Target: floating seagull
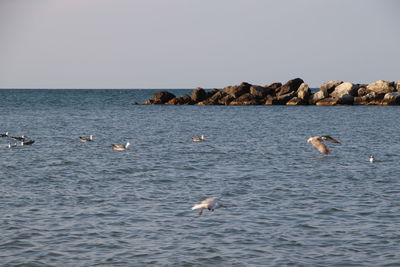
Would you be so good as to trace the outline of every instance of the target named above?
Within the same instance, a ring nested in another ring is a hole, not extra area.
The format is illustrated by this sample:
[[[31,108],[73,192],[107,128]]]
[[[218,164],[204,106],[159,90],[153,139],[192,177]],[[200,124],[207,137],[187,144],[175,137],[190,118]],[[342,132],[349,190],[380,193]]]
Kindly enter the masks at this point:
[[[369,158],[369,162],[373,163],[375,160],[374,156],[372,155],[370,155]]]
[[[117,150],[120,151],[125,150],[130,146],[130,142],[129,141],[124,145],[119,145],[113,144],[111,145],[113,150]]]
[[[23,141],[21,142],[21,146],[31,145],[36,141],[32,140],[28,140],[30,141],[25,141],[27,142]]]
[[[201,135],[201,137],[192,137],[192,141],[195,142],[201,142],[205,141],[205,137],[207,136]]]
[[[25,136],[23,135],[19,137],[11,137],[11,139],[18,141],[24,141],[25,140]]]
[[[85,137],[79,137],[79,140],[82,142],[89,142],[93,141],[93,137],[97,137],[93,135],[90,135],[89,138]]]
[[[200,215],[202,215],[203,211],[203,209],[207,209],[210,211],[215,211],[213,210],[217,208],[224,207],[218,202],[219,200],[220,199],[216,197],[212,197],[204,200],[200,203],[193,206],[192,209],[193,210],[199,209],[201,210],[197,213]]]
[[[330,152],[328,148],[323,142],[324,141],[328,141],[332,143],[336,143],[340,144],[340,142],[336,140],[329,136],[313,136],[308,139],[307,142],[314,146],[318,151],[324,154],[329,154]]]
[[[0,134],[0,136],[1,138],[8,137],[9,132],[5,132],[4,134]]]
[[[17,143],[12,144],[10,143],[5,146],[8,148],[16,147],[17,145]]]

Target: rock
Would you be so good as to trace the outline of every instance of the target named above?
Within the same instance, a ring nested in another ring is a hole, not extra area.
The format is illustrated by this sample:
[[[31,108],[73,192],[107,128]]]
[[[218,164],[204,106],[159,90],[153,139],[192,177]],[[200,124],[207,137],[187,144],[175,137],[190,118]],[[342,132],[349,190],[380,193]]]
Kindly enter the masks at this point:
[[[327,92],[323,91],[319,90],[321,91],[319,91],[313,94],[309,97],[309,104],[313,105],[315,104],[319,101],[323,99],[328,97],[328,96]]]
[[[211,97],[212,96],[216,93],[220,91],[219,89],[214,88],[210,90],[207,94],[207,98]]]
[[[369,102],[366,96],[361,96],[363,97],[354,97],[353,104],[354,105],[368,105],[369,103]]]
[[[199,88],[197,88],[192,91],[192,95],[191,99],[195,102],[200,102],[206,99],[207,98],[207,94],[203,88],[197,87]]]
[[[399,105],[400,103],[400,92],[392,92],[385,94],[385,95],[382,101],[382,105]]]
[[[270,88],[268,89],[274,90],[274,91],[282,86],[282,83],[278,82],[274,82],[276,83],[273,83],[269,85],[263,86],[266,88]]]
[[[397,82],[396,83],[396,91],[400,92],[400,81],[399,81]]]
[[[290,80],[288,82],[275,90],[277,96],[284,95],[298,90],[299,86],[304,82],[302,79],[298,78]]]
[[[154,104],[154,100],[153,99],[150,99],[146,100],[145,104]]]
[[[364,87],[362,87],[357,90],[357,95],[361,97],[361,96],[365,96],[367,93],[367,89]]]
[[[317,106],[328,106],[337,105],[338,103],[338,98],[332,97],[327,97],[329,98],[325,98],[317,102],[316,103]]]
[[[337,86],[343,83],[343,81],[337,80],[333,80],[324,83],[320,86],[320,90],[326,92],[327,92],[328,95],[332,93]]]
[[[294,91],[291,92],[283,95],[281,95],[277,96],[276,99],[277,105],[286,105],[287,102],[291,99],[296,96],[296,92]]]
[[[139,103],[135,101],[131,102],[132,105],[139,105]]]
[[[191,105],[195,103],[195,101],[193,101],[191,97],[187,94],[185,94],[181,96],[180,99],[180,104],[183,105]]]
[[[358,87],[354,84],[349,82],[345,82],[335,87],[334,91],[329,95],[333,97],[339,98],[346,94],[348,94],[352,96],[356,95],[356,94]]]
[[[210,97],[206,99],[205,100],[198,103],[200,105],[219,105],[219,100],[227,94],[223,93],[225,92],[219,91],[215,93]]]
[[[279,103],[276,96],[268,95],[264,104],[265,105],[275,105],[279,104]]]
[[[293,97],[293,98],[289,100],[286,104],[287,105],[306,105],[308,104],[307,101],[298,97]]]
[[[162,92],[154,93],[153,97],[154,103],[155,104],[162,104],[166,103],[172,99],[175,98],[175,95],[166,91],[160,91]]]
[[[382,101],[384,97],[384,95],[382,94],[378,94],[374,92],[372,92],[365,95],[366,100],[368,103],[368,105],[381,105]]]
[[[256,98],[261,99],[265,98],[268,94],[272,93],[272,89],[259,86],[255,85],[252,85],[250,88],[250,94],[251,94]]]
[[[179,105],[180,103],[180,99],[178,98],[172,98],[172,99],[165,103],[165,104],[170,105]]]
[[[337,104],[346,105],[353,105],[354,101],[354,97],[348,94],[345,94],[343,95],[338,99]]]
[[[395,87],[394,82],[389,82],[381,80],[377,81],[368,85],[367,86],[366,88],[368,93],[374,92],[379,95],[379,94],[383,94],[384,95],[388,93],[394,92],[395,90],[394,85]]]
[[[310,89],[308,85],[304,83],[302,83],[299,87],[297,91],[297,97],[302,100],[306,102],[308,102],[309,96],[310,98],[311,93]]]
[[[221,90],[222,91],[227,94],[228,94],[234,98],[237,98],[244,94],[249,93],[251,85],[245,82],[244,82],[237,86],[229,86]]]
[[[228,104],[230,105],[256,105],[260,104],[258,100],[254,97],[254,95],[253,95],[249,93],[243,95],[233,100]]]

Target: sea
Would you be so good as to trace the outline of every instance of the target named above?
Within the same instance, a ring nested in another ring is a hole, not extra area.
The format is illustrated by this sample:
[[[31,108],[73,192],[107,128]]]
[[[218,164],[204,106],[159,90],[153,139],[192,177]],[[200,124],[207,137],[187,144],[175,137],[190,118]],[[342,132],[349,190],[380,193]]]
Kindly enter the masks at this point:
[[[92,90],[2,89],[0,93],[0,133],[8,131],[10,136],[25,136],[36,143],[29,146],[6,147],[12,140],[6,137],[0,139],[0,266],[38,267],[47,266],[327,266],[400,266],[400,106],[203,106],[133,105],[134,101],[141,103],[160,90]],[[327,144],[332,153],[323,156],[305,140],[314,135],[330,135],[342,144]],[[208,197],[218,197],[225,207],[205,212],[201,216],[190,207]],[[126,151],[112,151],[111,144],[124,144],[128,141],[132,144]],[[80,143],[79,136],[95,135],[92,142]],[[192,142],[191,138],[206,135],[205,142]],[[179,96],[191,90],[168,90]],[[372,164],[368,159],[371,154],[377,159]]]

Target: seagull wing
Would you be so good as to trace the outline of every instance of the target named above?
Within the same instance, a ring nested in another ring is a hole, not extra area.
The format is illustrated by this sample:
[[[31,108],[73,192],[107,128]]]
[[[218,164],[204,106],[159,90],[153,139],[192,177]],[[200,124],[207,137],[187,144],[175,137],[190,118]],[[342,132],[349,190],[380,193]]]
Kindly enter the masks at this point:
[[[340,142],[333,138],[329,136],[321,136],[322,139],[332,143],[336,143],[340,144]]]
[[[321,153],[325,154],[329,154],[330,152],[328,148],[321,140],[317,138],[314,138],[310,140],[311,144]]]

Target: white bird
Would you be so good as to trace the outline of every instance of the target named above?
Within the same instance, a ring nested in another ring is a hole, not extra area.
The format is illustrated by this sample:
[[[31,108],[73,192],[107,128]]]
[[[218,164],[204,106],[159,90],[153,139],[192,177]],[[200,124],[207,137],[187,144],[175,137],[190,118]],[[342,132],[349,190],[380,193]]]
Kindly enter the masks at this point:
[[[197,204],[192,207],[192,210],[200,209],[201,210],[197,213],[200,215],[202,215],[203,211],[203,209],[207,209],[211,211],[213,211],[218,208],[223,207],[223,205],[219,202],[219,198],[215,197],[210,197]]]
[[[97,137],[93,135],[90,135],[89,138],[85,137],[79,137],[79,140],[82,142],[89,142],[93,141],[93,137]]]
[[[373,163],[375,160],[374,156],[372,155],[370,155],[369,158],[369,162]]]
[[[117,150],[120,151],[125,150],[131,145],[129,141],[126,141],[128,142],[124,145],[119,145],[113,144],[111,145],[113,150]]]
[[[9,132],[8,131],[3,134],[0,134],[0,136],[1,138],[8,137]]]
[[[195,142],[201,142],[205,141],[205,137],[207,136],[201,135],[201,137],[192,137],[192,141]]]
[[[319,152],[325,154],[329,154],[330,152],[328,148],[323,142],[324,141],[328,141],[332,143],[336,143],[340,144],[340,142],[336,140],[329,136],[313,136],[308,139],[307,142],[314,146]]]

